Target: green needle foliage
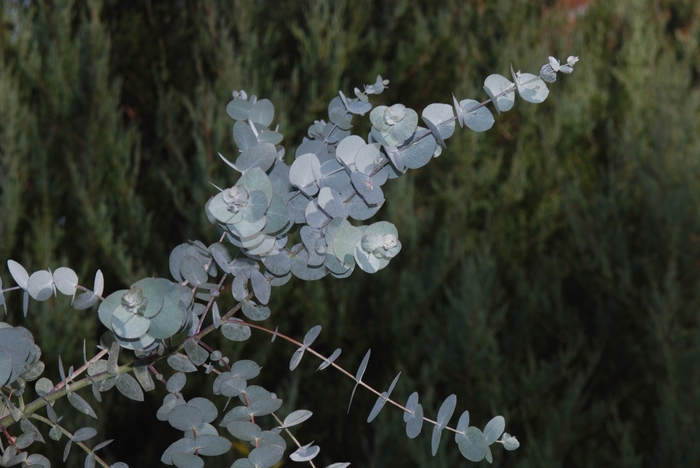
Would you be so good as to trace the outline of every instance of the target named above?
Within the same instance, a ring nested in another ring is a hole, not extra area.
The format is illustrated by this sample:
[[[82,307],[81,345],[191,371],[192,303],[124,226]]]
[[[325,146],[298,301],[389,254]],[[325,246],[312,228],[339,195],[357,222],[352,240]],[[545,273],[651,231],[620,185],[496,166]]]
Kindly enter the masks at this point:
[[[71,282],[59,265],[71,265],[82,284],[94,292],[93,274],[101,268],[107,293],[157,287],[139,282],[148,277],[170,278],[169,253],[186,239],[219,240],[217,229],[201,212],[208,199],[235,186],[237,177],[217,153],[235,164],[238,153],[224,101],[232,89],[253,89],[276,105],[273,127],[278,123],[289,166],[313,119],[329,119],[328,106],[340,88],[353,100],[353,86],[380,74],[391,79],[390,87],[371,99],[374,109],[400,102],[416,112],[417,124],[432,131],[421,116],[430,103],[481,97],[483,79],[496,70],[514,83],[510,63],[536,74],[542,57],[576,50],[585,62],[573,79],[555,83],[556,97],[539,106],[519,105],[497,117],[489,133],[455,132],[442,156],[379,187],[387,201],[377,216],[396,227],[402,251],[377,273],[305,282],[294,279],[274,290],[266,304],[245,299],[235,318],[257,317],[277,339],[272,347],[253,324],[227,323],[205,337],[205,352],[188,340],[178,352],[154,364],[156,389],[142,394],[143,368],[127,369],[129,350],[118,361],[111,342],[82,374],[84,337],[87,361],[104,330],[99,313],[75,312],[66,297],[31,303],[25,320],[21,291],[5,292],[10,324],[26,326],[43,350],[44,375],[55,381],[91,374],[104,404],[79,387],[54,405],[63,418],[57,425],[47,407],[30,420],[42,435],[62,439],[22,450],[43,453],[57,466],[84,466],[84,456],[154,467],[172,442],[189,438],[179,416],[146,419],[165,402],[183,402],[187,420],[209,424],[235,444],[224,456],[212,455],[225,448],[209,434],[207,466],[229,466],[237,459],[250,458],[252,446],[218,423],[242,398],[214,395],[213,376],[183,372],[208,352],[212,371],[231,372],[223,391],[234,392],[248,360],[264,369],[247,385],[273,389],[283,401],[278,422],[262,416],[261,428],[292,426],[301,447],[293,459],[337,460],[372,466],[457,466],[465,463],[458,446],[443,447],[433,456],[445,430],[434,429],[405,445],[406,417],[414,430],[419,419],[397,410],[377,411],[419,390],[421,410],[439,426],[454,393],[459,409],[470,408],[469,422],[455,414],[447,425],[462,432],[492,433],[502,413],[523,446],[515,453],[493,450],[494,461],[505,466],[697,466],[700,404],[697,388],[698,231],[698,13],[692,2],[591,3],[587,11],[562,9],[556,2],[368,2],[206,2],[169,2],[4,2],[0,60],[0,251],[36,273],[31,290],[40,298],[42,276],[67,290]],[[354,116],[352,132],[364,140],[401,137],[398,106],[383,119]],[[313,376],[315,368],[337,358],[360,387],[372,381],[377,395],[358,390],[348,416],[341,414],[352,389],[331,375]],[[144,304],[135,290],[126,305],[150,323],[167,317],[174,308]],[[221,320],[238,303],[225,288],[208,310],[207,328],[216,304]],[[23,444],[39,438],[25,421],[7,428]],[[196,464],[186,446],[170,450],[172,463]],[[252,271],[244,287],[266,299],[266,289]],[[122,342],[139,331],[136,321],[119,329]],[[113,444],[97,448],[90,427]],[[188,259],[187,282],[203,273]],[[238,435],[250,437],[252,426],[232,424]],[[210,423],[211,412],[198,398],[214,401],[218,413]],[[281,337],[305,337],[292,347],[280,345]],[[100,420],[76,418],[93,406]],[[1,274],[5,290],[14,286],[9,269]],[[307,230],[287,246],[313,241]],[[119,392],[147,402],[131,407]],[[372,354],[361,372],[354,371],[371,346]],[[37,369],[30,349],[22,364]],[[196,294],[215,296],[214,282]],[[79,300],[85,305],[98,298],[88,293]],[[365,252],[380,245],[368,236]],[[29,406],[34,384],[21,399]],[[315,351],[324,359],[309,365]],[[183,370],[167,370],[165,360]]]

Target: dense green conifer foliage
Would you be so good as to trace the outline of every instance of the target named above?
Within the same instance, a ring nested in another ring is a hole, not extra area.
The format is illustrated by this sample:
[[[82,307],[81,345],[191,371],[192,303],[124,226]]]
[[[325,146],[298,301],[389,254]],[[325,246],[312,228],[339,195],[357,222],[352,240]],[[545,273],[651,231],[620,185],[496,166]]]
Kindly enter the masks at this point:
[[[10,0],[3,2],[0,55],[0,259],[14,258],[31,271],[68,264],[84,279],[102,268],[108,292],[127,287],[144,276],[168,277],[167,253],[186,239],[215,240],[218,235],[201,210],[215,191],[207,182],[228,188],[232,173],[216,154],[236,154],[224,101],[232,89],[245,89],[272,100],[289,155],[314,119],[324,118],[331,97],[381,74],[392,83],[373,105],[402,104],[420,111],[433,102],[450,102],[451,94],[478,99],[483,78],[494,72],[508,75],[509,65],[535,72],[543,56],[576,53],[586,62],[572,79],[553,84],[557,94],[538,107],[521,104],[496,119],[495,128],[486,133],[456,132],[441,158],[386,185],[387,204],[380,216],[398,227],[403,250],[388,267],[371,276],[357,273],[342,282],[329,277],[315,283],[291,282],[273,294],[269,306],[281,331],[298,338],[318,322],[325,328],[314,345],[327,356],[341,346],[344,366],[356,366],[371,345],[372,357],[363,380],[383,389],[399,370],[403,374],[391,396],[401,400],[417,389],[427,414],[436,415],[445,395],[455,393],[481,428],[493,414],[503,414],[523,445],[515,454],[493,453],[502,466],[697,466],[700,407],[698,325],[700,201],[698,125],[698,10],[692,2],[592,3],[582,15],[573,15],[554,2],[314,2],[31,2],[29,8]],[[342,413],[353,383],[331,374],[314,375],[307,356],[294,373],[287,371],[292,347],[254,335],[244,346],[221,343],[219,349],[233,361],[249,356],[264,367],[259,383],[285,399],[282,415],[302,406],[315,413],[302,427],[306,437],[322,447],[320,458],[373,466],[453,466],[464,462],[457,450],[443,448],[432,458],[428,436],[406,445],[400,411],[383,411],[370,426],[365,421],[376,399],[359,390],[348,417]],[[62,298],[33,304],[25,323],[43,349],[48,375],[57,376],[57,354],[67,367],[82,364],[82,336],[93,351],[100,333],[96,315],[74,311]],[[131,466],[153,466],[178,433],[163,434],[166,423],[129,420],[129,412],[149,413],[141,403],[133,409],[114,391],[103,394],[109,405],[94,405],[101,417],[88,423],[116,442],[102,450],[108,460],[127,460]],[[20,324],[22,300],[6,292],[11,323]],[[190,398],[211,379],[190,380],[182,392]],[[3,262],[0,273],[6,287],[12,282]],[[356,133],[365,136],[371,127],[359,123]],[[61,467],[62,447],[50,458]],[[86,426],[85,420],[64,423],[74,428]],[[160,406],[163,389],[148,407]],[[83,464],[73,452],[67,463]]]

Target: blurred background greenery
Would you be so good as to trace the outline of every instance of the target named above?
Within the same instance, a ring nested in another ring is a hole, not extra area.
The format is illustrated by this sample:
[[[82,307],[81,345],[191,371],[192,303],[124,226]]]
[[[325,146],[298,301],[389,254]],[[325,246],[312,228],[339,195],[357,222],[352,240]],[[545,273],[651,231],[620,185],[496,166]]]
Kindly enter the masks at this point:
[[[318,351],[344,350],[338,362],[353,372],[368,348],[373,348],[366,381],[382,391],[399,370],[403,375],[393,395],[402,402],[415,390],[431,416],[450,393],[458,396],[457,411],[470,410],[472,423],[482,427],[496,413],[506,416],[507,430],[522,442],[518,452],[494,451],[495,465],[509,467],[700,467],[700,201],[700,4],[692,0],[564,1],[384,0],[143,0],[0,0],[0,276],[11,284],[4,260],[14,258],[30,270],[71,265],[89,287],[96,269],[104,271],[109,292],[146,276],[168,277],[169,250],[191,238],[213,243],[217,237],[202,208],[217,186],[232,185],[236,176],[216,155],[236,153],[225,108],[234,88],[272,99],[289,158],[314,119],[327,118],[326,105],[338,91],[373,82],[378,73],[392,82],[387,92],[373,99],[374,104],[402,103],[419,111],[432,102],[451,102],[452,91],[459,98],[485,99],[480,85],[491,72],[507,75],[510,67],[536,73],[549,55],[581,57],[575,72],[550,86],[550,98],[538,107],[520,101],[485,134],[458,130],[439,159],[386,185],[387,203],[378,216],[397,224],[404,249],[389,267],[371,276],[358,271],[344,281],[328,278],[309,284],[296,280],[273,292],[271,326],[298,337],[315,324],[323,325]],[[345,412],[353,381],[329,370],[319,374],[309,356],[293,374],[286,369],[293,347],[258,335],[243,346],[213,340],[231,358],[249,357],[265,367],[258,382],[286,400],[281,414],[300,407],[314,411],[314,417],[295,431],[303,443],[313,440],[321,446],[320,467],[340,460],[367,467],[438,467],[469,466],[446,433],[437,457],[431,457],[428,434],[408,444],[400,412],[387,407],[370,426],[365,421],[375,397],[360,390],[348,416]],[[160,454],[178,435],[153,417],[165,391],[149,393],[146,405],[134,403],[111,391],[97,407],[100,421],[80,419],[65,401],[56,404],[72,430],[86,424],[99,428],[102,439],[117,439],[102,454],[135,467],[158,466]],[[25,321],[17,297],[10,295],[9,322],[28,326],[43,349],[49,377],[57,381],[57,354],[66,365],[82,363],[82,338],[92,350],[101,333],[94,311],[74,312],[64,297],[31,306]],[[48,447],[30,447],[51,456],[55,466],[83,466],[77,450],[62,464],[63,445],[49,441]],[[191,397],[211,387],[212,378],[191,378],[184,395]],[[233,451],[206,466],[228,466],[243,453]],[[355,130],[365,135],[369,127],[365,120]]]

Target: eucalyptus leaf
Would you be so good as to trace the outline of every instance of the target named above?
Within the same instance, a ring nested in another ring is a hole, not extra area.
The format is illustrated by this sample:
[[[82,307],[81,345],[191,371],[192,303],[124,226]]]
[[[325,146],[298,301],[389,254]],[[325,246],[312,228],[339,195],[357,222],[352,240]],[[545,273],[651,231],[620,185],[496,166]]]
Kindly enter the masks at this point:
[[[322,329],[321,325],[317,325],[313,327],[304,335],[303,342],[304,346],[309,347],[316,339],[319,335]]]
[[[252,301],[244,301],[241,309],[244,315],[249,319],[255,321],[261,321],[265,320],[270,317],[271,313],[270,309],[267,307],[255,305]]]
[[[186,374],[182,372],[177,372],[170,377],[167,382],[166,386],[167,392],[173,393],[180,392],[184,387],[186,383]]]
[[[248,421],[231,421],[226,426],[227,429],[235,438],[246,441],[252,441],[260,437],[262,431],[258,425]]]
[[[199,409],[189,404],[175,406],[168,414],[168,421],[170,425],[179,430],[185,431],[194,429],[204,422],[204,416]]]
[[[483,432],[487,445],[493,444],[503,434],[505,427],[505,419],[499,415],[490,420],[485,427]]]
[[[53,280],[56,287],[62,294],[72,296],[75,294],[78,283],[78,276],[72,269],[65,267],[60,267],[53,272]]]
[[[228,339],[232,341],[244,341],[248,339],[251,335],[251,331],[249,327],[241,323],[233,322],[226,322],[221,327],[221,331],[224,336]]]
[[[355,377],[356,383],[351,394],[351,396],[348,407],[348,413],[356,390],[358,385],[362,378],[367,367],[371,352],[370,348],[365,355],[358,369]]]
[[[414,409],[412,414],[404,413],[409,415],[407,420],[406,431],[408,437],[412,439],[416,437],[421,431],[423,424],[423,409],[421,404],[417,403]]]
[[[306,410],[296,410],[291,413],[284,419],[282,427],[291,427],[300,424],[305,421],[309,419],[314,414],[310,411]]]
[[[487,448],[486,440],[482,432],[477,428],[472,426],[472,427],[467,428],[464,435],[457,435],[457,444],[462,455],[469,460],[473,462],[481,461],[485,457]]]
[[[79,442],[91,439],[97,434],[97,430],[91,427],[84,427],[79,429],[74,433],[72,438],[73,442]]]
[[[97,415],[89,404],[81,397],[75,392],[70,392],[72,393],[68,393],[67,398],[71,405],[75,408],[82,413],[90,416],[97,419]]]
[[[341,349],[337,348],[332,354],[332,355],[321,363],[317,370],[322,370],[328,367],[339,357],[341,353]]]
[[[172,455],[172,464],[179,468],[204,468],[204,462],[199,456],[189,453],[181,453],[177,452]]]
[[[320,447],[311,443],[307,444],[307,445],[300,447],[294,452],[290,456],[290,460],[297,462],[304,462],[309,461],[316,457],[320,451]]]
[[[170,367],[177,371],[188,373],[189,372],[196,372],[197,368],[188,357],[179,353],[177,353],[172,355],[167,358],[167,362]]]
[[[133,400],[138,401],[144,401],[143,391],[138,383],[134,377],[127,373],[118,375],[115,379],[115,385],[119,392],[125,396]]]
[[[248,456],[249,462],[256,468],[270,468],[276,464],[282,459],[284,452],[282,448],[274,445],[270,445],[266,446],[263,446],[253,449]]]
[[[17,262],[13,260],[8,260],[7,263],[8,269],[11,275],[15,281],[22,289],[27,290],[27,284],[29,279],[29,275],[24,267]]]
[[[173,464],[172,458],[175,453],[193,453],[195,450],[195,444],[194,440],[187,438],[183,438],[173,443],[166,449],[161,458],[161,462],[169,465]]]
[[[225,438],[216,435],[204,434],[197,437],[195,441],[195,447],[200,455],[209,456],[217,456],[222,455],[228,452],[232,446],[231,442]]]
[[[187,355],[193,363],[197,366],[204,364],[209,357],[209,352],[197,343],[193,339],[189,339],[185,341],[184,348]]]

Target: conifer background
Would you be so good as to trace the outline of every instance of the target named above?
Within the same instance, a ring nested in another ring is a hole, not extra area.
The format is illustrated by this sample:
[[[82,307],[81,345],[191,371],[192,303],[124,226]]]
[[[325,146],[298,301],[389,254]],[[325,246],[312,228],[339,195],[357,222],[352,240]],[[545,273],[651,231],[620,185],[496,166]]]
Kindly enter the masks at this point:
[[[358,271],[345,281],[328,278],[308,284],[295,280],[273,292],[271,326],[298,337],[316,323],[324,327],[316,346],[323,352],[343,348],[339,363],[352,371],[370,346],[373,353],[365,380],[382,391],[399,370],[403,375],[393,395],[400,401],[416,390],[430,415],[451,392],[458,396],[457,411],[470,410],[472,422],[482,427],[493,415],[503,414],[522,447],[515,452],[494,451],[496,467],[695,467],[700,465],[700,52],[700,5],[690,0],[571,1],[373,0],[177,0],[0,0],[0,276],[9,284],[5,259],[14,258],[30,270],[70,265],[90,284],[96,268],[103,271],[110,291],[146,276],[168,277],[169,250],[191,238],[213,243],[217,237],[202,208],[217,186],[233,185],[235,174],[217,158],[236,152],[225,107],[234,88],[272,99],[289,159],[312,121],[325,117],[327,104],[338,91],[373,82],[377,74],[391,80],[389,91],[372,99],[374,104],[400,102],[419,111],[432,102],[451,102],[451,96],[483,100],[482,81],[491,73],[509,74],[509,66],[536,74],[548,55],[581,57],[574,74],[556,81],[545,104],[536,106],[520,101],[484,135],[459,129],[441,156],[426,166],[386,185],[387,203],[379,215],[397,225],[404,248],[388,268],[372,276]],[[292,374],[286,369],[293,348],[262,336],[240,345],[217,343],[232,358],[249,356],[265,367],[259,379],[286,401],[281,413],[302,407],[315,415],[295,432],[321,446],[320,464],[349,460],[355,466],[455,467],[470,464],[446,441],[433,459],[426,434],[408,444],[400,412],[388,408],[369,426],[365,421],[375,398],[360,391],[348,416],[344,414],[353,382],[332,371],[317,373],[309,358]],[[154,391],[139,405],[111,392],[98,407],[99,421],[82,421],[100,429],[103,439],[116,438],[106,458],[136,467],[158,466],[161,452],[177,437],[154,416],[164,392]],[[18,299],[10,294],[10,323],[28,325],[43,350],[49,376],[56,377],[57,354],[68,365],[82,363],[82,337],[92,350],[102,331],[93,312],[76,312],[62,299],[32,304],[24,322]],[[50,441],[43,450],[60,467],[62,448]],[[212,385],[204,377],[185,388],[190,397]],[[234,452],[206,462],[208,467],[231,465]],[[65,466],[82,466],[82,458],[74,454]],[[363,136],[370,128],[367,120],[355,128]]]

